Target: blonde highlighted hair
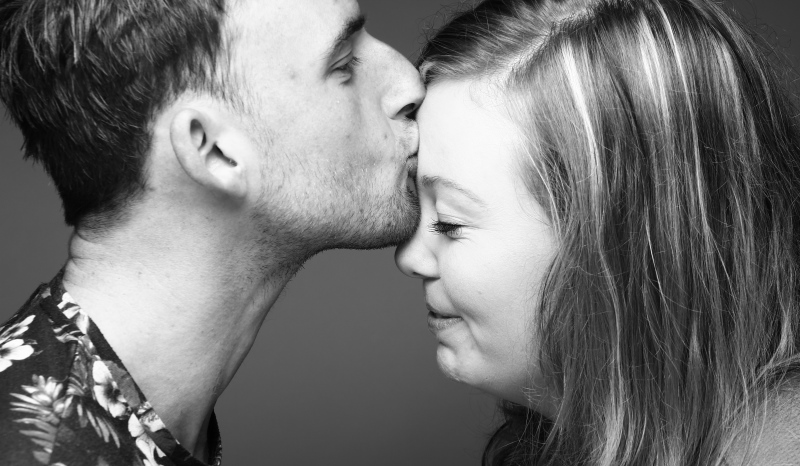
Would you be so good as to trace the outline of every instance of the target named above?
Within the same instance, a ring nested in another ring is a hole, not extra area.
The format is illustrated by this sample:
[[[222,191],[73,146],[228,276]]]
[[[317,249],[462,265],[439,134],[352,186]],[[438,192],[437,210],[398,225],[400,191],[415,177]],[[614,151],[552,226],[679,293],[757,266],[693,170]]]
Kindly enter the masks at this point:
[[[733,441],[754,440],[764,401],[798,368],[798,194],[800,190],[800,145],[794,107],[757,39],[740,22],[714,2],[701,0],[486,0],[451,20],[428,42],[419,60],[426,83],[493,77],[507,97],[507,110],[529,140],[519,161],[531,193],[546,207],[561,244],[541,293],[540,364],[563,399],[557,416],[549,420],[524,407],[505,404],[506,421],[487,446],[483,464],[701,465],[726,464]]]

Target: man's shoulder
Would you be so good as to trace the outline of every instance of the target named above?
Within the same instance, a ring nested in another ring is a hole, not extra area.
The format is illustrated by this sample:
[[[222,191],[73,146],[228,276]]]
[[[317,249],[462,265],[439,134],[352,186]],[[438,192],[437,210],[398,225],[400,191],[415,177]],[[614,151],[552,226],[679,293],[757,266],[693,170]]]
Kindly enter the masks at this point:
[[[49,295],[50,289],[43,285],[9,321],[0,326],[0,437],[4,446],[0,449],[0,465],[20,465],[63,464],[67,465],[134,464],[138,454],[135,439],[130,436],[127,418],[115,418],[109,410],[114,397],[113,382],[103,383],[105,373],[96,367],[95,357],[85,346],[91,343],[81,340],[86,336],[61,312],[69,310],[59,308],[60,299]],[[107,400],[110,406],[104,406],[97,400]]]
[[[0,326],[0,438],[4,439],[0,459],[3,464],[21,465],[28,464],[41,464],[45,458],[34,456],[34,447],[43,446],[58,433],[58,426],[40,419],[52,414],[57,408],[55,404],[60,397],[61,381],[68,377],[72,359],[69,346],[62,343],[56,338],[52,323],[42,308],[43,288],[41,286],[11,319]]]
[[[54,324],[43,308],[43,296],[46,290],[41,286],[11,319],[0,326],[0,393],[16,388],[22,383],[30,383],[36,375],[44,375],[56,378],[63,378],[68,374],[72,359],[70,346],[59,340]],[[0,412],[4,409],[0,405]]]

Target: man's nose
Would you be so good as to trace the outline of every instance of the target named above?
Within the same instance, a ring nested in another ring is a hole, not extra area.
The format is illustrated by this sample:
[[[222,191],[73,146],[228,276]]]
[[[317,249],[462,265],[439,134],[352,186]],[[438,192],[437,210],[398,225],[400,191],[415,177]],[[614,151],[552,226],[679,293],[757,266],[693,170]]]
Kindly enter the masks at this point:
[[[384,104],[386,114],[393,119],[403,119],[411,117],[419,107],[424,99],[426,91],[421,78],[415,67],[401,54],[387,45],[382,43],[386,50],[387,66],[385,70],[384,81],[386,86]]]

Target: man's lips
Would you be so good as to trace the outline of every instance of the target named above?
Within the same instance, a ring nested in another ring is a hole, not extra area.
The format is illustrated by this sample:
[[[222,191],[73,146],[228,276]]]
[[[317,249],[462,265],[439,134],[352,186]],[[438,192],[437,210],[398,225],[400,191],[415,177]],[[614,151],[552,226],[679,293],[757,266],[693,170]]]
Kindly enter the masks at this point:
[[[408,191],[416,198],[418,197],[417,184],[416,180],[418,163],[416,153],[408,158],[406,163],[407,167],[407,171],[406,184]]]
[[[418,158],[416,153],[408,157],[406,164],[408,169],[408,177],[414,180],[416,179],[418,164]]]

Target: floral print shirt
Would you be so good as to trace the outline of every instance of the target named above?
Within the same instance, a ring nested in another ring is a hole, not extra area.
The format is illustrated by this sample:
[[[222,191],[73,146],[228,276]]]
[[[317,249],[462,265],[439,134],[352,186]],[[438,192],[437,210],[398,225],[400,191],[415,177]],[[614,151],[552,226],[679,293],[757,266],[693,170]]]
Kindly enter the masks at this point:
[[[0,328],[0,466],[40,466],[201,466],[206,464],[195,458],[171,435],[98,329],[64,289],[59,275],[48,285],[42,285],[17,314]],[[221,444],[216,419],[212,414],[208,435],[212,465],[219,466],[221,462]]]

